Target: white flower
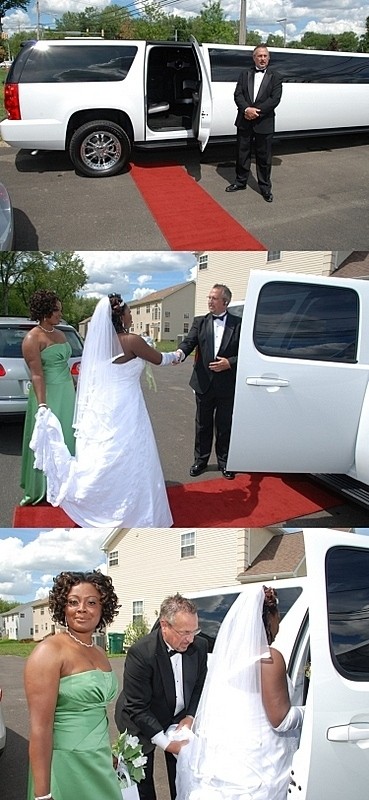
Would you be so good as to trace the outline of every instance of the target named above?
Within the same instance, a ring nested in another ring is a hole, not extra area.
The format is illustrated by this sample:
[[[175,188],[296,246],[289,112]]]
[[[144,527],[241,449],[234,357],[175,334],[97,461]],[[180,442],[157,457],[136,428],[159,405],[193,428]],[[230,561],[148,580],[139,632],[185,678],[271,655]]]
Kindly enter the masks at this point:
[[[139,745],[139,741],[138,737],[127,734],[125,740],[125,742],[126,746],[130,746],[133,748]]]
[[[143,755],[140,755],[132,760],[132,762],[133,766],[137,768],[146,765],[147,761],[147,757]]]

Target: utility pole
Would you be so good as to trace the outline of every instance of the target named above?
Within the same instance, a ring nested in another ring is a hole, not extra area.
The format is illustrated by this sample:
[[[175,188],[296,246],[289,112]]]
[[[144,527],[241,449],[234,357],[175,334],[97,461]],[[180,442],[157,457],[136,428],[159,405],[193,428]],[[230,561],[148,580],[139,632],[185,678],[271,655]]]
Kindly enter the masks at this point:
[[[246,44],[246,6],[247,0],[240,0],[240,13],[239,36],[239,44],[242,45]]]
[[[40,38],[40,11],[39,0],[36,0],[36,6],[37,22],[36,37],[38,41]]]
[[[279,23],[283,23],[283,47],[286,47],[286,39],[287,33],[286,29],[287,23],[287,18],[282,18],[276,21]]]

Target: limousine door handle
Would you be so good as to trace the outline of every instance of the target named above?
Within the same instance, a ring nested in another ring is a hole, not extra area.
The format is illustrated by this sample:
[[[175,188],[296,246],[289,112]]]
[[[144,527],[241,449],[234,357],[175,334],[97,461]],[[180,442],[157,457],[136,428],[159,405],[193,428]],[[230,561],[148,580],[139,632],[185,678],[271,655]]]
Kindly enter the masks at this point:
[[[290,385],[290,382],[287,380],[279,378],[267,377],[246,377],[246,385],[258,386],[275,387],[286,387]]]
[[[340,742],[355,742],[360,743],[360,741],[364,741],[369,742],[369,723],[351,723],[351,724],[336,726],[327,729],[327,737],[329,741]]]

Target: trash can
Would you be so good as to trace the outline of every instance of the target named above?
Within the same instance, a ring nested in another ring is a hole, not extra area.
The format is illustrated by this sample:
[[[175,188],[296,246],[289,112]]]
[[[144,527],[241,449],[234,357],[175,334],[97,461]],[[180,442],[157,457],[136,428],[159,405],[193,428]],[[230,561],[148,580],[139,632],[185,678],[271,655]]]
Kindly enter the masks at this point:
[[[123,654],[123,649],[125,634],[123,633],[108,633],[109,647],[109,654]]]

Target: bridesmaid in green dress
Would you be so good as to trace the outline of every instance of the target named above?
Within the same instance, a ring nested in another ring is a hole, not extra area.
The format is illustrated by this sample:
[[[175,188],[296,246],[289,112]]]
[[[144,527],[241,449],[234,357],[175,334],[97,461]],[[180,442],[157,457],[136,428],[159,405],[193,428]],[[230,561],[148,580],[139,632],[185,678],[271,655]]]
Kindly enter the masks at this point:
[[[42,501],[46,494],[46,479],[42,471],[33,468],[34,454],[29,445],[32,436],[36,414],[39,408],[49,407],[60,421],[63,430],[65,443],[73,456],[75,447],[75,439],[72,427],[75,399],[74,383],[69,370],[68,361],[71,355],[71,348],[63,332],[54,327],[60,323],[62,307],[60,301],[53,291],[41,290],[34,293],[30,302],[30,318],[39,322],[25,337],[22,346],[23,356],[31,373],[32,385],[29,396],[24,428],[21,475],[21,485],[24,495],[20,505],[36,504]]]
[[[30,767],[27,800],[122,800],[121,790],[113,764],[108,732],[106,704],[113,699],[117,691],[117,681],[104,650],[93,643],[92,634],[112,622],[118,611],[118,600],[109,577],[96,570],[89,573],[63,572],[54,579],[54,586],[50,593],[50,608],[54,621],[65,626],[66,631],[48,637],[39,644],[28,659],[25,670],[25,687],[30,717],[30,743],[29,747]]]

